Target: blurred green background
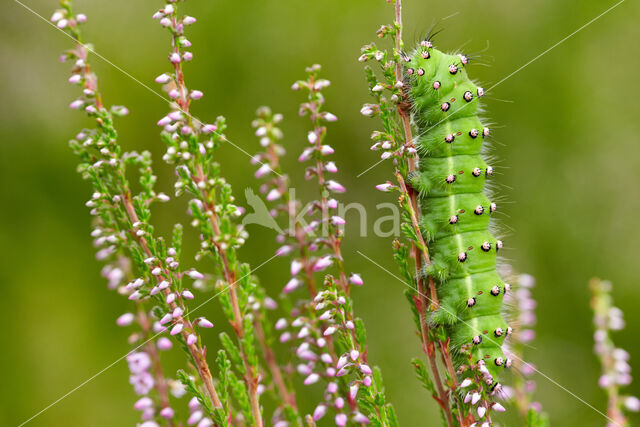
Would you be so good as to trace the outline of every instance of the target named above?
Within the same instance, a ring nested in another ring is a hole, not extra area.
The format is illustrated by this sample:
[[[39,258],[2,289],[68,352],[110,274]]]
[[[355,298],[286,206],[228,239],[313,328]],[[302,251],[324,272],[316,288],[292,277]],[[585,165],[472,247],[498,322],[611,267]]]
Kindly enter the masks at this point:
[[[605,394],[596,387],[600,367],[592,354],[592,331],[587,280],[595,275],[613,280],[616,303],[625,311],[628,328],[614,338],[631,353],[633,372],[640,373],[640,342],[635,325],[639,325],[640,159],[640,83],[634,81],[640,62],[640,7],[636,1],[627,1],[495,88],[487,97],[486,108],[492,123],[499,188],[503,200],[501,218],[509,260],[518,270],[536,275],[539,319],[538,336],[527,356],[542,372],[600,410],[605,410]],[[70,40],[17,3],[6,1],[0,18],[2,77],[0,81],[0,192],[0,284],[2,291],[3,336],[1,352],[0,425],[17,425],[115,361],[128,350],[126,330],[115,327],[115,317],[126,310],[127,302],[107,289],[91,246],[88,209],[84,205],[91,191],[75,172],[75,160],[66,141],[89,121],[66,107],[78,91],[66,82],[69,64],[58,64],[58,54],[70,46]],[[326,90],[327,107],[341,119],[330,127],[328,142],[336,148],[341,181],[349,188],[343,200],[361,202],[374,213],[376,204],[394,200],[372,188],[390,177],[390,165],[385,163],[356,178],[378,159],[369,149],[369,135],[377,122],[361,117],[358,110],[368,97],[361,64],[356,61],[360,46],[375,39],[375,29],[391,21],[392,7],[382,0],[330,0],[226,1],[191,1],[184,9],[199,20],[189,31],[196,60],[186,66],[188,84],[206,93],[193,112],[204,120],[223,113],[229,120],[228,137],[251,154],[259,149],[250,125],[256,106],[267,104],[285,115],[284,129],[289,155],[285,162],[291,176],[301,177],[302,167],[294,161],[305,142],[307,121],[296,117],[300,94],[289,90],[291,83],[304,75],[304,67],[317,62],[333,85]],[[434,23],[445,30],[436,37],[436,47],[476,52],[490,46],[480,61],[490,66],[471,65],[470,74],[488,88],[614,4],[610,1],[540,0],[521,2],[459,0],[452,2],[405,0],[405,39],[410,46]],[[358,223],[351,222],[344,249],[348,270],[362,272],[367,285],[355,292],[356,308],[367,324],[371,359],[382,367],[389,398],[395,405],[403,426],[440,424],[435,405],[414,379],[409,359],[421,355],[401,284],[354,252],[359,249],[395,273],[389,238],[357,236]],[[162,2],[121,0],[99,1],[77,0],[76,9],[87,14],[86,37],[102,55],[154,89],[153,78],[167,69],[168,34],[150,18]],[[127,366],[121,361],[32,421],[33,426],[130,426],[140,418],[131,407],[135,397],[127,381]],[[173,179],[171,168],[160,160],[163,150],[155,124],[168,107],[152,93],[101,60],[93,60],[107,103],[128,105],[132,115],[117,122],[124,148],[153,151],[160,189],[170,193]],[[545,378],[538,379],[538,397],[556,425],[605,425],[605,418]],[[257,187],[247,156],[229,145],[219,151],[224,172],[240,200],[245,187]],[[249,226],[252,238],[243,250],[244,259],[255,266],[270,257],[275,246],[271,232]],[[264,265],[257,275],[274,296],[288,279],[285,263],[280,260]],[[187,223],[182,199],[156,209],[155,222],[166,232],[176,217]],[[57,5],[54,0],[23,0],[27,5],[48,19]],[[219,305],[214,302],[203,308],[209,318],[220,320]],[[216,348],[218,328],[204,334],[211,348]],[[640,380],[627,389],[640,395]],[[180,354],[174,349],[172,363],[179,367]],[[505,417],[506,425],[519,425],[516,419]],[[190,230],[188,240],[192,247],[196,240]]]

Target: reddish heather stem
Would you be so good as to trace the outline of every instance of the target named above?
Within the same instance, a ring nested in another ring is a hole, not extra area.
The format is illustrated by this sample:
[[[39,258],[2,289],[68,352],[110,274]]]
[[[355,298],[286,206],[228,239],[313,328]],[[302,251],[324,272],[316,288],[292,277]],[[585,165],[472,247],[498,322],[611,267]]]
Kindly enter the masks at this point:
[[[222,404],[219,398],[213,382],[213,378],[205,357],[205,350],[200,348],[195,344],[187,345],[199,375],[215,407],[222,408]],[[122,193],[122,200],[130,220],[132,224],[138,222],[138,218],[132,203],[130,192],[128,190]],[[186,319],[182,316],[179,316],[177,321],[184,324],[187,327],[182,330],[181,334],[186,343],[189,334],[188,330],[194,331],[193,325]],[[149,248],[146,239],[133,233],[136,237],[140,245],[148,257],[154,256]],[[172,310],[179,306],[173,301],[170,305]],[[166,297],[171,291],[167,288],[162,291]],[[169,272],[164,271],[165,277],[170,277]]]
[[[421,327],[421,336],[423,343],[423,348],[428,357],[434,379],[439,395],[439,399],[449,426],[454,425],[452,412],[448,404],[448,393],[443,387],[437,364],[434,345],[429,338],[429,328],[427,317],[429,306],[426,295],[427,291],[421,273],[422,261],[429,266],[430,258],[420,229],[417,215],[418,209],[417,195],[413,188],[406,186],[400,173],[395,173],[402,189],[410,198],[411,216],[412,224],[422,247],[422,255],[416,244],[412,242],[412,250],[416,265],[416,277],[419,296],[423,302],[419,305],[419,315]],[[410,147],[414,146],[411,128],[407,99],[403,99],[398,105],[398,111],[403,127],[405,138],[405,146]],[[395,24],[396,28],[395,41],[396,54],[401,54],[403,45],[402,40],[402,5],[401,0],[395,0]],[[429,277],[429,293],[434,310],[439,306],[438,299],[433,278]],[[416,165],[415,158],[411,157],[408,161],[409,174],[416,171]],[[402,66],[398,60],[396,66],[396,78],[402,78]]]

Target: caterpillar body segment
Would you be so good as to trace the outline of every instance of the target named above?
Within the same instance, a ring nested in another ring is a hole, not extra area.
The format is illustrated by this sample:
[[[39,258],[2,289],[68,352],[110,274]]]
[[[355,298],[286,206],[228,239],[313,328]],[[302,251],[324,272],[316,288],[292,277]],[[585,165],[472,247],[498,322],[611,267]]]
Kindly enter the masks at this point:
[[[465,68],[469,59],[462,55],[450,55],[431,47],[422,45],[405,59],[405,74],[412,107],[412,121],[417,130],[415,144],[419,155],[418,170],[410,179],[410,183],[420,194],[421,225],[428,244],[432,262],[425,272],[436,281],[440,307],[433,315],[431,321],[448,328],[452,340],[453,352],[459,364],[469,362],[460,350],[463,346],[469,349],[474,363],[482,360],[492,377],[494,386],[501,371],[510,364],[500,347],[511,331],[501,314],[503,298],[509,287],[496,272],[497,255],[503,243],[490,233],[490,218],[498,207],[490,199],[486,189],[486,184],[494,169],[486,163],[482,155],[483,142],[490,133],[478,116],[481,111],[479,100],[485,91],[469,79]]]

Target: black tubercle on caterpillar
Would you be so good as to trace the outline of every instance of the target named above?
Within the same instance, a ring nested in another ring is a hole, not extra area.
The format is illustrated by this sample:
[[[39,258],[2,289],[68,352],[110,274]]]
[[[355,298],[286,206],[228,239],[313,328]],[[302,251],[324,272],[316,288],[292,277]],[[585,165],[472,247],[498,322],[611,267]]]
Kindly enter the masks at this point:
[[[405,60],[405,78],[412,107],[412,121],[417,129],[415,144],[419,154],[418,171],[409,177],[409,183],[420,193],[421,226],[428,243],[431,263],[424,273],[434,278],[441,306],[433,315],[431,321],[448,328],[456,361],[461,364],[467,361],[458,350],[464,346],[470,349],[473,361],[485,364],[494,380],[511,363],[504,355],[501,346],[512,330],[502,317],[502,300],[509,287],[496,272],[496,254],[503,244],[489,232],[490,218],[498,206],[485,194],[485,184],[494,172],[481,156],[483,141],[490,133],[478,116],[480,100],[485,91],[469,79],[465,68],[469,61],[467,56],[446,54],[434,48],[430,41],[424,40],[411,55],[402,54]]]

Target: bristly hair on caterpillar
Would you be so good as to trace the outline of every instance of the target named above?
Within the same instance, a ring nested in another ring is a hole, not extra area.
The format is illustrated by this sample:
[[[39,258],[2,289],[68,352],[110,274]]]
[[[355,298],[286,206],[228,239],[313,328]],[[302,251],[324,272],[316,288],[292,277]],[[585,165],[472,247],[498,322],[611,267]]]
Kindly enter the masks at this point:
[[[482,112],[479,100],[484,94],[484,89],[470,80],[465,69],[469,62],[469,57],[461,54],[446,54],[434,48],[431,40],[427,37],[410,55],[404,55],[404,76],[411,106],[411,118],[416,131],[415,145],[419,155],[417,173],[410,178],[410,182],[420,196],[421,223],[432,259],[430,265],[423,270],[423,274],[432,277],[436,282],[441,307],[431,315],[431,323],[447,328],[452,344],[452,352],[459,366],[469,361],[462,348],[468,349],[472,363],[486,366],[488,383],[492,389],[496,389],[498,375],[512,364],[500,348],[512,330],[502,316],[503,297],[510,289],[496,271],[497,254],[504,244],[490,232],[490,219],[498,207],[487,192],[486,182],[495,172],[483,156],[483,142],[491,133],[478,116]]]

